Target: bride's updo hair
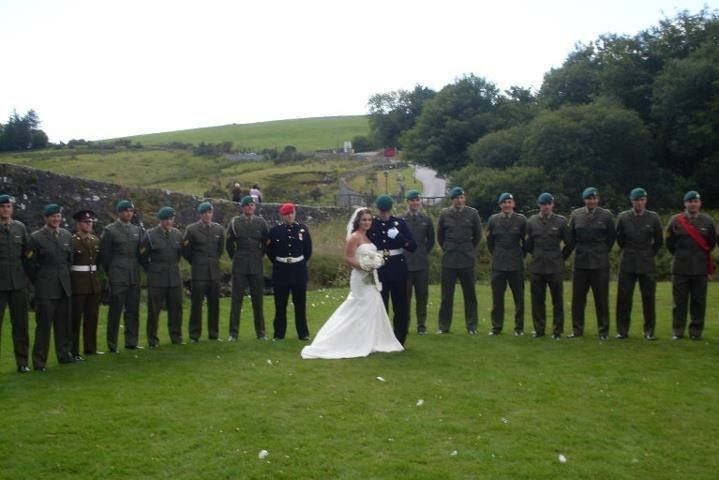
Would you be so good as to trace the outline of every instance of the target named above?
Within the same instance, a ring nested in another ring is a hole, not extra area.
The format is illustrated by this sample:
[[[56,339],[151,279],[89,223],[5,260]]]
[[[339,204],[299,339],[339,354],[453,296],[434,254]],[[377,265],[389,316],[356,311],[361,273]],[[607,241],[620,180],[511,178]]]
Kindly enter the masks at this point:
[[[359,229],[360,222],[362,218],[364,215],[368,215],[372,216],[372,212],[368,209],[366,208],[361,210],[357,213],[357,214],[355,219],[352,225],[352,231],[353,233]]]

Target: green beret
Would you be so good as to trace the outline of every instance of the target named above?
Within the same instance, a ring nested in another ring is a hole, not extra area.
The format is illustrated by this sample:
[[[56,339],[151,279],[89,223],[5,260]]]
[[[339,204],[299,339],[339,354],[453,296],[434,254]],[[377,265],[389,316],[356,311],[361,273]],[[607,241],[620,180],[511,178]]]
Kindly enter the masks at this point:
[[[382,195],[377,198],[375,203],[377,207],[380,211],[389,211],[392,209],[394,201],[389,195]]]
[[[684,202],[685,202],[696,199],[701,199],[700,195],[697,191],[691,190],[693,191],[688,191],[684,196]]]
[[[117,204],[116,208],[117,212],[121,212],[130,209],[134,209],[134,204],[129,200],[120,200]]]
[[[592,196],[598,196],[599,193],[597,189],[593,187],[589,187],[585,188],[582,194],[582,199],[586,199]]]
[[[244,196],[241,200],[241,206],[247,206],[247,205],[255,203],[253,197],[248,195],[246,196]]]
[[[451,199],[454,199],[460,196],[465,194],[464,190],[460,187],[456,186],[450,190],[449,195]]]
[[[160,220],[167,220],[175,217],[176,213],[174,209],[171,207],[168,206],[160,208],[157,214],[157,218]]]
[[[639,199],[643,197],[647,197],[647,193],[645,189],[638,187],[633,189],[632,189],[629,196],[631,200],[635,200]]]
[[[498,204],[500,204],[507,200],[514,200],[514,198],[512,194],[508,192],[503,192],[498,198]]]
[[[208,212],[213,210],[213,205],[209,202],[203,202],[198,205],[197,210],[200,214]]]
[[[12,200],[11,196],[6,194],[2,194],[1,196],[0,194],[0,204],[13,203]]]
[[[544,204],[550,204],[554,203],[554,198],[550,193],[546,192],[544,192],[539,195],[537,199],[537,203],[541,205]]]
[[[47,217],[48,216],[60,213],[61,211],[61,207],[57,204],[47,204],[43,209],[43,215]]]
[[[410,190],[406,193],[406,197],[405,195],[406,200],[412,200],[420,198],[420,192],[416,190]]]

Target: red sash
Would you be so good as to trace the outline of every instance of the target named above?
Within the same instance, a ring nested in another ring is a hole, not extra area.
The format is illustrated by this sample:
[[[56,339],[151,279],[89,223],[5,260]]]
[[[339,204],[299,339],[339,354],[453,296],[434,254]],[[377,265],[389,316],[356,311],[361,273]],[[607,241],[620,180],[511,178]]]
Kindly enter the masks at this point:
[[[705,238],[701,234],[688,220],[684,214],[677,215],[677,220],[687,233],[694,241],[700,249],[704,251],[707,257],[707,264],[708,274],[711,275],[714,273],[714,265],[710,253],[710,248]]]

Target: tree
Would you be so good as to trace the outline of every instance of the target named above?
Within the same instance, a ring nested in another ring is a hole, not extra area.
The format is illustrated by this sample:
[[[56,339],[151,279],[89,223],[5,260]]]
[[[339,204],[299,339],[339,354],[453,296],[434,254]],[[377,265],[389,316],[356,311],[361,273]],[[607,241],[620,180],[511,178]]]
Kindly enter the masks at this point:
[[[421,112],[426,101],[434,97],[436,93],[431,89],[418,84],[412,91],[402,90],[376,94],[371,97],[368,102],[370,129],[376,145],[381,146],[391,146],[402,147],[399,136],[414,125]]]
[[[469,145],[492,130],[495,125],[494,112],[500,93],[494,84],[482,78],[470,74],[459,79],[454,83],[446,86],[435,96],[427,101],[414,127],[403,134],[401,141],[405,150],[406,157],[415,162],[430,166],[441,172],[448,172],[465,166],[469,161],[467,150]]]
[[[468,152],[470,158],[476,166],[503,169],[513,165],[520,161],[522,144],[526,135],[526,127],[519,126],[493,132],[486,135],[469,147]]]
[[[369,152],[375,150],[376,146],[372,140],[366,136],[359,135],[352,138],[352,144],[354,151],[358,153],[363,152]]]

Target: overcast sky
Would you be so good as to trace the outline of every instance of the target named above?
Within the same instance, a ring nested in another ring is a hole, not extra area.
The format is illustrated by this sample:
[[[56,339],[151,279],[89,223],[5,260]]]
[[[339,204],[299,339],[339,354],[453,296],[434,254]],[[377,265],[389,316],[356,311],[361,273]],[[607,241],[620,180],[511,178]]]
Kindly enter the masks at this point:
[[[683,9],[696,13],[707,2],[686,0],[569,0],[519,1],[445,0],[381,1],[317,0],[212,1],[101,0],[83,1],[0,0],[0,63],[0,123],[16,108],[20,113],[35,108],[52,142],[74,138],[97,139],[198,127],[304,117],[365,114],[367,99],[374,93],[411,88],[418,83],[438,89],[467,72],[482,76],[505,88],[516,85],[538,88],[546,71],[560,65],[577,42],[587,42],[606,32],[634,34]]]

